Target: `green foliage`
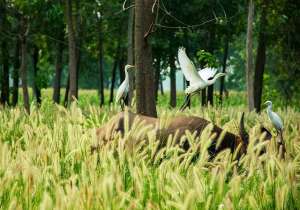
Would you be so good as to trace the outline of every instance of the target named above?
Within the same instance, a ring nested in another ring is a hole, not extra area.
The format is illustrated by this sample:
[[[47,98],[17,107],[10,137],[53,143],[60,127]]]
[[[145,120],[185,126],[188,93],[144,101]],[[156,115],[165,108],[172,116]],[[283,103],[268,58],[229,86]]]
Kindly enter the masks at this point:
[[[210,53],[205,51],[206,50],[200,50],[197,52],[197,56],[200,63],[202,67],[212,67],[216,68],[220,66],[218,61],[216,57]]]

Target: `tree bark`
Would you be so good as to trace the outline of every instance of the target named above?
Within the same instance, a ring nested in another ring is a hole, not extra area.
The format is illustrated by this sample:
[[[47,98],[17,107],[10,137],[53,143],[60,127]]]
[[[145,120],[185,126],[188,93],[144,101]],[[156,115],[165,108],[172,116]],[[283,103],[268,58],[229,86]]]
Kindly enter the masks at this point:
[[[169,59],[170,65],[170,106],[172,107],[176,107],[176,71],[175,60],[175,56],[171,55]]]
[[[68,33],[68,39],[69,59],[69,66],[68,64],[69,70],[69,86],[68,97],[68,101],[69,105],[73,100],[78,98],[77,75],[77,63],[76,40],[74,28],[73,18],[72,9],[72,0],[65,0],[66,8],[66,14]]]
[[[155,98],[157,102],[158,97],[158,93],[160,82],[160,63],[161,59],[159,55],[156,59],[155,68]]]
[[[146,1],[142,0],[135,0],[135,52],[136,74],[136,94],[137,98],[136,103],[136,107],[137,113],[150,116],[157,116],[156,109],[155,101],[154,72],[152,66],[152,51],[151,46],[148,42],[149,36],[151,33],[154,22],[154,17],[152,13],[152,7],[154,3],[154,0],[150,0]]]
[[[261,17],[260,15],[260,28],[258,42],[258,46],[256,58],[255,72],[254,85],[255,89],[254,90],[254,106],[256,111],[260,113],[261,107],[261,102],[263,83],[263,77],[266,59],[266,44],[265,31],[265,27],[267,23],[266,14],[266,5],[263,5]]]
[[[249,0],[248,11],[248,19],[247,30],[246,55],[246,71],[247,89],[248,105],[249,111],[255,110],[254,109],[254,78],[253,59],[253,51],[252,53],[253,45],[253,23],[254,9],[253,0]]]
[[[27,81],[27,38],[29,27],[28,29],[27,21],[23,15],[21,18],[21,24],[20,22],[21,28],[21,62],[20,71],[22,83],[23,95],[24,107],[27,113],[30,114],[30,108],[29,97]]]
[[[81,59],[81,53],[82,37],[82,32],[83,32],[82,28],[83,26],[81,18],[80,7],[80,0],[75,0],[75,8],[76,12],[75,13],[76,21],[76,25],[74,31],[75,35],[75,39],[76,45],[75,43],[76,49],[76,94],[78,98],[79,78],[80,69]]]
[[[132,8],[130,9],[129,10],[128,24],[127,29],[127,41],[128,43],[127,48],[127,64],[134,65],[134,24],[134,8]],[[135,81],[134,76],[134,71],[129,71],[129,87],[128,100],[128,104],[130,107],[133,98],[134,96]]]
[[[63,49],[64,51],[63,36],[64,32],[61,32],[60,40],[57,44],[56,60],[55,69],[55,75],[53,85],[53,101],[58,104],[60,103],[60,95],[61,83],[61,79],[63,63]]]
[[[99,73],[99,88],[98,92],[100,101],[100,107],[104,105],[105,101],[104,94],[104,78],[103,61],[103,39],[102,22],[101,17],[99,17],[98,20],[99,25],[98,29],[99,27],[98,47],[99,59],[98,57],[99,65],[98,63]]]
[[[118,52],[114,62],[112,70],[112,77],[110,91],[110,97],[109,102],[110,104],[113,103],[114,97],[114,93],[115,81],[116,73],[118,62]]]
[[[6,40],[3,38],[0,39],[1,43],[1,59],[0,61],[2,65],[2,69],[1,88],[1,92],[0,103],[3,105],[9,105],[9,56],[7,44],[7,40]],[[6,5],[6,1],[5,0],[0,2],[0,32],[3,32],[8,29],[7,28],[6,6]]]
[[[206,106],[207,104],[207,99],[206,90],[208,89],[204,89],[202,90],[201,91],[201,104],[202,106]]]
[[[38,83],[38,65],[37,67],[39,56],[39,49],[35,46],[33,50],[33,54],[32,56],[33,60],[34,80],[33,89],[36,99],[38,105],[42,104],[41,103],[41,90]]]
[[[0,103],[4,105],[9,105],[9,56],[7,46],[7,42],[4,40],[3,39],[1,48],[2,54],[2,60],[1,58],[2,64],[2,75],[1,84],[2,82],[1,90],[1,94]]]
[[[215,34],[215,26],[213,26],[214,27],[210,30],[209,43],[208,50],[212,55],[214,50]],[[211,105],[212,107],[213,105],[213,99],[214,93],[213,95],[214,89],[214,85],[210,85],[209,87],[208,85],[207,92],[207,103]]]
[[[226,33],[224,42],[225,46],[224,47],[224,51],[222,67],[222,72],[224,73],[226,72],[227,60],[228,55],[229,43],[228,33]],[[222,77],[220,79],[220,90],[219,101],[221,105],[223,101],[223,94],[225,87],[225,79],[226,78]]]
[[[68,105],[68,98],[69,94],[70,80],[70,73],[68,73],[67,81],[65,90],[64,105],[66,108]]]
[[[159,83],[160,85],[159,84],[160,88],[161,95],[164,95],[163,80],[162,82],[161,76],[159,79]]]
[[[18,102],[19,90],[18,91],[19,85],[19,79],[20,61],[20,41],[18,37],[16,41],[15,52],[14,58],[13,71],[13,81],[12,98],[12,106],[16,106]]]

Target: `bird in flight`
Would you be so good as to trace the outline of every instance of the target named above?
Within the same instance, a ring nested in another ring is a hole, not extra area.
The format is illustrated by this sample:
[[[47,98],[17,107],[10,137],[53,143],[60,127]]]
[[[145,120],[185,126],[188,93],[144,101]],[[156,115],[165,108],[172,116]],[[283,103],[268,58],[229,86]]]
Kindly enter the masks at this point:
[[[203,89],[215,83],[217,79],[221,77],[226,75],[226,73],[217,73],[216,75],[217,69],[211,68],[206,68],[202,69],[199,71],[196,70],[195,66],[191,60],[188,57],[185,51],[185,48],[181,47],[180,47],[178,51],[178,60],[184,76],[186,80],[190,82],[189,86],[185,89],[185,93],[186,95],[185,100],[183,104],[180,109],[182,111],[186,108],[190,100],[191,96],[198,93]]]
[[[128,70],[134,68],[134,66],[132,65],[127,64],[125,67],[125,78],[124,80],[119,87],[117,91],[115,101],[121,105],[121,109],[124,110],[125,102],[127,98],[129,90],[129,79]]]

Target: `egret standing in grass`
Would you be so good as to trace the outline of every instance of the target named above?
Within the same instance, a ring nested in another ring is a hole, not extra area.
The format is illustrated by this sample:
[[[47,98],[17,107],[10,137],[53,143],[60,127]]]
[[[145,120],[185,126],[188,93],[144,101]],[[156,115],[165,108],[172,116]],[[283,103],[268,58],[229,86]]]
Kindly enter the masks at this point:
[[[189,102],[191,96],[198,93],[203,89],[215,83],[217,79],[221,77],[227,75],[224,73],[220,73],[216,74],[217,70],[213,68],[207,68],[203,69],[198,72],[197,71],[193,63],[188,57],[185,51],[185,48],[181,47],[180,47],[178,51],[178,60],[184,76],[186,80],[190,82],[190,84],[185,90],[186,97],[184,103],[181,107],[180,110],[184,110],[187,106]]]
[[[278,138],[277,142],[279,146],[279,151],[283,158],[286,150],[285,149],[285,145],[283,143],[283,123],[281,119],[278,114],[272,111],[272,102],[270,101],[266,101],[265,103],[267,106],[267,114],[269,118],[269,119],[275,128],[277,132],[277,136]]]
[[[121,105],[121,109],[124,110],[125,102],[128,95],[129,89],[129,79],[128,70],[134,68],[134,66],[130,65],[127,64],[125,67],[125,78],[124,80],[119,87],[116,94],[116,103],[119,103]]]
[[[283,127],[283,123],[281,119],[278,114],[272,111],[272,102],[270,101],[266,101],[265,103],[267,106],[267,113],[270,121],[271,121],[277,132],[277,134],[280,133],[282,133]]]

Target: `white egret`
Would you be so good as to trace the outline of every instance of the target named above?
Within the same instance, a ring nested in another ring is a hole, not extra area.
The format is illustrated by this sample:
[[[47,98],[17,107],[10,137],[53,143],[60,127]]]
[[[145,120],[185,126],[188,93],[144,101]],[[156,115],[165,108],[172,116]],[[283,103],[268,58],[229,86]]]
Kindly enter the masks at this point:
[[[199,91],[215,83],[218,78],[227,74],[223,73],[220,73],[216,74],[217,70],[213,68],[205,68],[201,70],[198,73],[193,63],[188,57],[185,51],[185,48],[181,47],[180,47],[178,51],[178,60],[184,76],[186,80],[190,82],[189,86],[185,89],[186,98],[185,99],[184,103],[181,107],[180,110],[184,110],[187,106],[190,99],[191,95],[198,93],[199,93]]]
[[[272,123],[278,133],[281,133],[283,129],[283,123],[281,119],[278,114],[272,111],[272,102],[270,101],[266,101],[265,103],[267,106],[267,112],[269,119]]]
[[[272,102],[270,101],[266,101],[265,103],[267,106],[267,112],[269,119],[275,128],[277,132],[277,141],[279,148],[280,156],[281,154],[284,159],[284,156],[285,152],[286,152],[284,143],[283,142],[283,124],[282,120],[277,113],[273,112],[272,109]]]
[[[117,91],[115,101],[116,99],[116,103],[120,103],[122,111],[123,110],[124,110],[125,101],[128,95],[129,89],[129,79],[128,70],[132,68],[134,68],[134,66],[127,64],[125,67],[125,78],[124,80],[119,87]]]

